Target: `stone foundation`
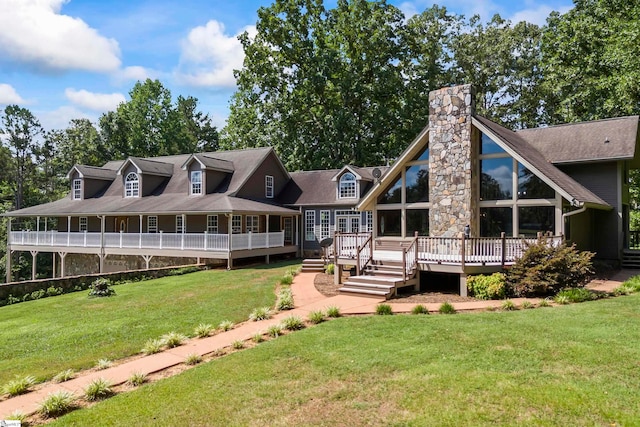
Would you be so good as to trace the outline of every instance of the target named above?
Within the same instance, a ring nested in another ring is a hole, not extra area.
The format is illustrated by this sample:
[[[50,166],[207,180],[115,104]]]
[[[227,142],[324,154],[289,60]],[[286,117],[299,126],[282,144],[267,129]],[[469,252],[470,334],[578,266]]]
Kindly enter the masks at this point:
[[[474,112],[474,93],[471,85],[444,88],[430,93],[429,98],[430,115],[429,120],[429,169],[429,185],[431,207],[429,211],[429,227],[431,236],[440,237],[457,237],[461,236],[467,223],[473,227],[475,218],[473,202],[472,167],[472,126],[471,119]]]
[[[99,273],[100,265],[98,256],[93,254],[80,254],[68,253],[65,259],[65,276],[72,276]],[[140,270],[146,268],[146,264],[144,260],[141,256],[131,255],[108,255],[104,261],[104,273],[110,273],[124,271]],[[153,269],[176,266],[193,265],[197,263],[197,258],[169,257],[154,256],[150,261],[149,268]],[[56,255],[56,273],[59,277],[61,271],[60,258]],[[201,262],[209,264],[216,264],[217,260],[213,260],[202,258]]]

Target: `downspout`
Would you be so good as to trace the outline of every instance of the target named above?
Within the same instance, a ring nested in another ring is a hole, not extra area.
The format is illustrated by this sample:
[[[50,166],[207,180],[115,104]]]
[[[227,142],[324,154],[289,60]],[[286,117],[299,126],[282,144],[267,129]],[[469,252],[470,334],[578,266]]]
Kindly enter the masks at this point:
[[[568,217],[580,214],[586,211],[587,207],[583,204],[582,207],[576,210],[565,213],[562,214],[562,232],[563,238],[566,238],[565,221]]]

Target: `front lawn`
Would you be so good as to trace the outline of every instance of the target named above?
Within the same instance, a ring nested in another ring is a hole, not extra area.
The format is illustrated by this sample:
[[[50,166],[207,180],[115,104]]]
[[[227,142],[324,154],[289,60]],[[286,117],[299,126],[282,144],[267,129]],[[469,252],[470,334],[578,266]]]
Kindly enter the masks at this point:
[[[472,314],[416,316],[406,315],[341,318],[261,344],[256,348],[239,352],[200,366],[174,377],[144,386],[136,391],[119,395],[88,409],[82,409],[61,418],[52,425],[187,425],[194,426],[227,425],[247,426],[336,425],[442,426],[479,425],[637,425],[640,415],[636,392],[640,389],[640,294],[567,306],[510,312],[489,312]]]
[[[88,291],[79,292],[7,306],[0,307],[0,386],[17,376],[32,375],[39,379],[46,379],[67,368],[79,369],[92,367],[99,358],[117,359],[138,353],[149,338],[155,338],[172,331],[192,335],[195,327],[202,322],[217,325],[223,320],[238,322],[246,320],[252,309],[263,306],[273,306],[275,302],[274,288],[279,279],[296,264],[289,262],[260,267],[235,270],[212,270],[114,286],[117,296],[102,298],[87,298]]]

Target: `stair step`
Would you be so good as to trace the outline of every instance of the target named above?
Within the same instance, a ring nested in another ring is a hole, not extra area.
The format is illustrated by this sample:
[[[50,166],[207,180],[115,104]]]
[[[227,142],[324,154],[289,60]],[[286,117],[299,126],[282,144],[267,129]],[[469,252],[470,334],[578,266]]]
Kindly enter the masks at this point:
[[[365,296],[375,296],[384,297],[387,299],[389,298],[390,292],[377,291],[371,290],[353,288],[343,287],[338,289],[340,293],[350,293],[357,294]]]
[[[386,290],[393,289],[394,285],[387,284],[383,284],[360,282],[346,281],[343,285],[343,286],[348,287],[369,288],[374,289]]]

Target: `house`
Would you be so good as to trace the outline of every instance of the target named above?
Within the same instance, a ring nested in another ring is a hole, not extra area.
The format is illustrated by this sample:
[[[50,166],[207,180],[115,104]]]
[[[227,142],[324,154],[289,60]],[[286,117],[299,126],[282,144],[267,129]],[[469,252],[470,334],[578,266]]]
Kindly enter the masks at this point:
[[[466,275],[500,270],[517,260],[528,243],[541,234],[550,235],[550,245],[568,238],[581,249],[594,251],[599,258],[621,262],[629,252],[629,171],[638,167],[638,116],[516,131],[511,131],[475,113],[473,87],[466,85],[431,91],[429,123],[390,167],[365,168],[348,165],[336,170],[287,172],[273,150],[268,148],[117,161],[99,168],[76,165],[69,173],[71,193],[63,200],[6,213],[9,218],[36,217],[36,230],[14,230],[9,221],[8,251],[54,252],[59,258],[61,276],[74,272],[96,272],[211,260],[224,261],[231,268],[234,259],[279,254],[320,255],[322,241],[332,236],[337,282],[344,267],[354,268],[356,274],[344,283],[342,291],[390,296],[403,286],[429,288],[435,277],[454,278],[462,295],[466,294]],[[56,230],[41,229],[41,218],[55,218]]]

